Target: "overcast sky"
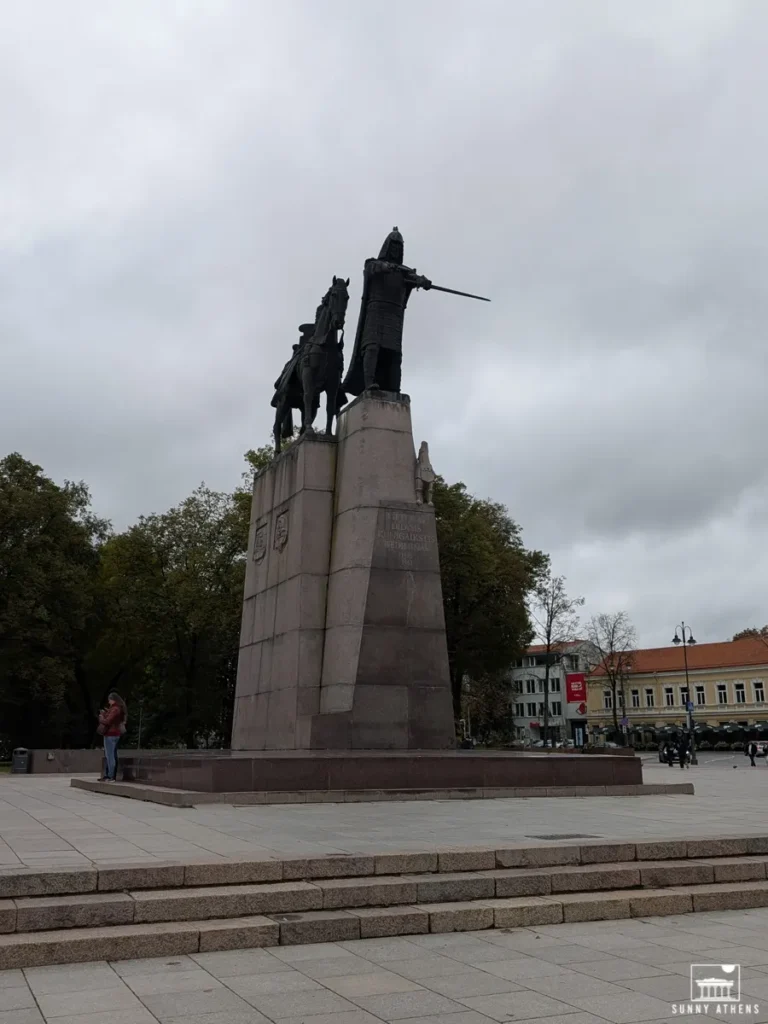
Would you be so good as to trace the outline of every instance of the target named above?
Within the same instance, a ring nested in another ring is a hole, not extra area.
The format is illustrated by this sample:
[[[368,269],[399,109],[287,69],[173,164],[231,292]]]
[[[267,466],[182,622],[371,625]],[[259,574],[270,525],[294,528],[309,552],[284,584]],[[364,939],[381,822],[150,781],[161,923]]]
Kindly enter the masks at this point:
[[[21,5],[5,0],[0,37],[0,455],[16,449],[57,479],[85,479],[97,510],[119,527],[180,501],[201,481],[228,490],[238,483],[244,451],[269,439],[272,384],[334,273],[349,276],[353,331],[365,258],[375,254],[394,223],[404,232],[406,261],[439,284],[492,296],[491,306],[433,292],[414,295],[406,319],[403,389],[411,395],[416,441],[427,439],[437,471],[509,506],[529,545],[545,549],[589,614],[627,609],[645,646],[665,645],[682,617],[700,641],[726,639],[738,628],[768,622],[768,426],[766,330],[768,319],[768,4],[761,0],[396,0],[384,4],[346,0],[33,0]]]

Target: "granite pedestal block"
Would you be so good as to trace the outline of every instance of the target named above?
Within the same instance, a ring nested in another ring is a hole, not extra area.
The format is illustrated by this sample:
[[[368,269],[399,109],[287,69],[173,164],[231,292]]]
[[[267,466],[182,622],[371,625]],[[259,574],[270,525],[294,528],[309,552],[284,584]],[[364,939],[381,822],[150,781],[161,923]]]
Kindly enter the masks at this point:
[[[320,691],[336,464],[336,443],[321,436],[309,436],[288,449],[255,478],[252,505],[232,738],[233,749],[291,749],[306,745],[306,722],[320,707]]]
[[[232,748],[238,750],[437,750],[454,748],[455,740],[434,507],[416,502],[416,460],[408,396],[372,391],[350,403],[339,418],[338,441],[313,435],[302,438],[255,477],[236,691]]]
[[[121,760],[127,780],[177,789],[214,793],[255,792],[278,793],[304,792],[329,793],[372,791],[407,793],[422,790],[511,789],[550,790],[555,788],[587,790],[607,786],[634,786],[642,784],[642,764],[638,757],[595,757],[579,754],[558,756],[499,751],[348,751],[179,752],[175,754],[124,754]]]
[[[332,549],[330,565],[320,711],[312,722],[310,747],[330,749],[450,749],[455,741],[434,507],[416,503],[414,447],[408,396],[377,392],[365,394],[350,404],[340,418]]]

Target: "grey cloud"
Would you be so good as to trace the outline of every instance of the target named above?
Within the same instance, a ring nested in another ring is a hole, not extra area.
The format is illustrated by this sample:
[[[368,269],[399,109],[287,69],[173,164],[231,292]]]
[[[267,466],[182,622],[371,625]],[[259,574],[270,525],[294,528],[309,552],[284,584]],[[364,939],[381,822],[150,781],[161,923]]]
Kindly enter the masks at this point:
[[[0,159],[0,438],[56,475],[87,479],[99,510],[120,525],[179,500],[202,479],[224,489],[238,482],[243,450],[268,440],[271,387],[297,333],[335,272],[351,276],[351,310],[357,311],[362,265],[395,222],[405,233],[407,259],[436,282],[493,296],[490,307],[434,293],[415,295],[407,316],[404,388],[412,395],[416,439],[428,438],[437,470],[509,505],[530,544],[545,548],[592,612],[627,607],[646,643],[666,643],[673,622],[689,618],[706,640],[768,618],[764,605],[767,478],[763,459],[767,251],[765,187],[768,127],[759,106],[768,85],[768,12],[760,3],[702,0],[693,5],[582,0],[393,3],[385,8],[343,0],[267,5],[238,0],[159,7],[151,1],[40,3],[7,12],[0,47],[0,113],[11,140]]]

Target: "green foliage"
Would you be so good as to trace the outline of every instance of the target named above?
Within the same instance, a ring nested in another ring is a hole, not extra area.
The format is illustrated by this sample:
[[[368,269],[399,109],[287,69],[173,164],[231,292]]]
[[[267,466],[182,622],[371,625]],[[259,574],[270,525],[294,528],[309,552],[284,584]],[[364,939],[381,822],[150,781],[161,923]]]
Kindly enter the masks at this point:
[[[247,529],[242,522],[242,508],[232,495],[217,493],[202,486],[178,506],[165,513],[141,518],[138,524],[108,542],[103,552],[101,577],[108,622],[99,644],[106,660],[112,659],[112,680],[120,679],[121,691],[136,715],[138,701],[142,707],[142,745],[222,746],[228,740],[235,683]]]
[[[86,485],[67,482],[61,487],[45,476],[41,468],[12,453],[0,462],[0,740],[5,746],[34,739],[41,744],[58,744],[61,738],[81,729],[90,701],[83,663],[88,639],[94,624],[100,546],[107,535],[108,525],[93,515]]]
[[[435,485],[434,495],[450,668],[455,716],[460,718],[462,682],[466,675],[473,681],[473,687],[486,686],[509,667],[531,641],[533,633],[526,602],[527,596],[548,567],[548,558],[542,552],[525,550],[520,528],[511,518],[503,505],[469,495],[464,484],[447,485],[439,478]]]
[[[462,714],[469,719],[472,734],[479,742],[490,745],[510,744],[514,738],[513,708],[510,702],[510,692],[508,676],[506,670],[474,679],[467,685],[462,704]]]

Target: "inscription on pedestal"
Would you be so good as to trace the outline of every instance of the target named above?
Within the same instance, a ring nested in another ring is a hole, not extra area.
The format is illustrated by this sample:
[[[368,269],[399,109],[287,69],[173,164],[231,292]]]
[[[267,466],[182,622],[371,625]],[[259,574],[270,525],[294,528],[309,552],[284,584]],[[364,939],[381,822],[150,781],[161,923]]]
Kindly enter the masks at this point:
[[[386,508],[379,511],[373,566],[377,567],[404,570],[427,571],[435,569],[437,560],[437,552],[434,519],[432,515],[414,511]]]

